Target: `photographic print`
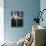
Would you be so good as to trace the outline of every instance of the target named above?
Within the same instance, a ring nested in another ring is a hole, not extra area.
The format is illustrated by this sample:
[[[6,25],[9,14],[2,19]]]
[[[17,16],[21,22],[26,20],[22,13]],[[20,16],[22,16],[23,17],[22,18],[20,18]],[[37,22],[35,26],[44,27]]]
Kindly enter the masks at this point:
[[[23,11],[11,11],[11,27],[22,27],[23,25]]]

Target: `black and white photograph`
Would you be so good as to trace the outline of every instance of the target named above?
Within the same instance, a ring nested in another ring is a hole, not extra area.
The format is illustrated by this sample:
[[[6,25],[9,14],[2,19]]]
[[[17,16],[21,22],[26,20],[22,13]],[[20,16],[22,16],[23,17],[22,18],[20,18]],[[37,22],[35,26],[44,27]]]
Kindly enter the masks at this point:
[[[23,11],[11,11],[11,27],[22,27],[23,25]]]

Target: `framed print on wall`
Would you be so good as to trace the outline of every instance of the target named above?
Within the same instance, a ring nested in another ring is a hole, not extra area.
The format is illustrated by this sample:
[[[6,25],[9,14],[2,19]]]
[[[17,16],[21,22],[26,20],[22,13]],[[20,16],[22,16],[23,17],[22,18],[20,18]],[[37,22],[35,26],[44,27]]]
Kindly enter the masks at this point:
[[[11,11],[11,27],[22,27],[23,25],[23,11]]]

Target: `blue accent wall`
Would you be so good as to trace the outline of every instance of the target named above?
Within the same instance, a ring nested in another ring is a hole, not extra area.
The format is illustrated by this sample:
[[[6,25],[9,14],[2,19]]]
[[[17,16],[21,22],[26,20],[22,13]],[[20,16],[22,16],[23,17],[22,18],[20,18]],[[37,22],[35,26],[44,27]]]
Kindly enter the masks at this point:
[[[5,38],[4,36],[5,40],[10,41],[17,41],[21,38],[25,36],[30,30],[31,32],[32,26],[32,21],[35,16],[36,18],[36,16],[35,12],[39,10],[37,9],[40,9],[40,0],[5,0],[4,3],[5,1],[4,5],[5,5],[4,9],[5,7],[4,12],[4,34]],[[12,10],[19,11],[23,11],[24,13],[24,26],[22,27],[18,27],[12,28],[11,25],[11,12]]]

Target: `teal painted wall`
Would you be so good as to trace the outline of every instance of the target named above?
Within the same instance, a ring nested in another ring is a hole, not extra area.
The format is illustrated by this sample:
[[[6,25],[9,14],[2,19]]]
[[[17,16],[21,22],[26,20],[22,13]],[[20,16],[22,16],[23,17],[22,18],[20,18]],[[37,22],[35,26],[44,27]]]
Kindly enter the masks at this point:
[[[32,21],[35,16],[36,18],[36,16],[35,12],[39,10],[37,9],[40,9],[40,0],[5,0],[4,3],[5,1],[4,6],[5,4],[4,15],[4,37],[5,35],[4,39],[8,41],[17,41],[21,38],[25,36],[30,30],[31,32],[32,25]],[[24,13],[24,26],[20,28],[21,27],[17,28],[18,27],[12,28],[11,25],[11,12],[12,10],[19,11],[23,11]]]

